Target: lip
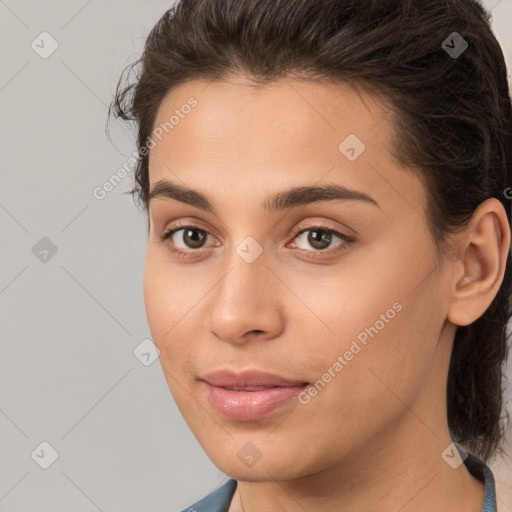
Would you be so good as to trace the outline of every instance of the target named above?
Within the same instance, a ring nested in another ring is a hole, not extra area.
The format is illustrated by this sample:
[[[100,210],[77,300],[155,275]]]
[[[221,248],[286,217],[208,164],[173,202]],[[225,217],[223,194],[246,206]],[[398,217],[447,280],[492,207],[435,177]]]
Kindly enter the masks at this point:
[[[307,384],[305,380],[290,379],[274,374],[254,369],[245,370],[237,373],[229,369],[224,369],[211,372],[200,378],[213,386],[222,387],[264,386],[273,387],[295,386]]]
[[[263,418],[279,407],[293,399],[304,389],[308,386],[308,384],[293,386],[278,386],[256,391],[237,391],[211,385],[205,382],[208,393],[208,397],[211,405],[217,412],[229,420],[242,421],[252,421]]]
[[[309,385],[306,381],[289,379],[273,374],[256,370],[247,370],[240,373],[236,373],[230,370],[221,370],[207,374],[201,379],[205,384],[211,406],[220,414],[228,419],[238,421],[252,421],[263,418],[279,407],[294,399],[299,393]],[[236,387],[256,387],[265,385],[265,389],[255,390],[243,390],[225,389]]]

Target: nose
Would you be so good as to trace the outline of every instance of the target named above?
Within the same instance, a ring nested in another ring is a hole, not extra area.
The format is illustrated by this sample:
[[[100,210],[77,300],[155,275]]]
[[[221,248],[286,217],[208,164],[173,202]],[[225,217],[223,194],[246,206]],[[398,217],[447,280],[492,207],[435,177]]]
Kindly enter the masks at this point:
[[[226,265],[227,269],[223,276],[212,289],[206,323],[207,329],[219,339],[232,344],[242,344],[255,339],[262,341],[277,337],[283,331],[284,313],[281,300],[282,286],[271,270],[267,266],[268,262],[263,253],[255,260],[248,264],[234,249]]]

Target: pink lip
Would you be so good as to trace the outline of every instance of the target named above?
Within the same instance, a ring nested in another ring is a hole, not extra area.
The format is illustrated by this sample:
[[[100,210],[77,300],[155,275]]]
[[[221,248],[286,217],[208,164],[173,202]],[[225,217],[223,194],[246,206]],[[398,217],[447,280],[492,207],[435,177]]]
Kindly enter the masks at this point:
[[[205,381],[209,399],[212,406],[218,413],[231,420],[244,421],[253,421],[264,417],[283,404],[294,398],[309,384],[305,381],[289,379],[273,374],[256,370],[248,370],[238,373],[226,369],[206,374],[201,380]],[[225,388],[238,387],[256,387],[265,385],[266,389],[258,390],[234,390]]]
[[[239,421],[253,421],[264,417],[289,400],[295,398],[308,384],[293,386],[282,386],[270,387],[262,390],[248,391],[242,391],[230,390],[223,387],[213,386],[206,382],[210,403],[215,410],[227,419]]]
[[[229,369],[224,369],[211,372],[203,376],[201,379],[214,386],[225,387],[248,386],[295,386],[307,383],[305,380],[294,380],[285,378],[278,375],[253,369],[250,369],[237,373]]]

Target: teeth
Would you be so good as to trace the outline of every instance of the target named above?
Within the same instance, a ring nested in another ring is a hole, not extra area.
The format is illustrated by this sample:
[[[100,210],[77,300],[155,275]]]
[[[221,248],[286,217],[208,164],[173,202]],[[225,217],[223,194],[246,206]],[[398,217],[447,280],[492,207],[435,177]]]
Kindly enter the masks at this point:
[[[273,386],[245,386],[243,387],[228,387],[225,389],[240,391],[252,391],[268,389]]]

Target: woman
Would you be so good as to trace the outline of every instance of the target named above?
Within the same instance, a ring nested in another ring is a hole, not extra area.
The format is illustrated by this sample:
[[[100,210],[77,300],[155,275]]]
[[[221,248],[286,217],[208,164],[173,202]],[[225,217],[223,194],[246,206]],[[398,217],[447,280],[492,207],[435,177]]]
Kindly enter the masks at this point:
[[[489,14],[474,0],[349,1],[345,0],[183,0],[165,13],[148,36],[136,81],[125,84],[121,78],[112,106],[113,115],[137,122],[139,158],[134,189],[148,217],[148,244],[144,283],[147,318],[169,388],[186,422],[213,463],[229,477],[228,482],[186,510],[239,512],[270,511],[496,511],[494,479],[487,463],[500,452],[502,437],[502,365],[506,358],[511,284],[510,226],[512,115],[504,56],[489,26]]]

